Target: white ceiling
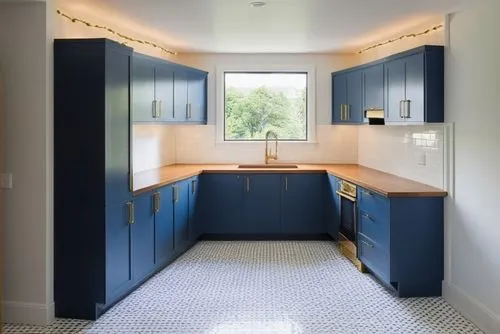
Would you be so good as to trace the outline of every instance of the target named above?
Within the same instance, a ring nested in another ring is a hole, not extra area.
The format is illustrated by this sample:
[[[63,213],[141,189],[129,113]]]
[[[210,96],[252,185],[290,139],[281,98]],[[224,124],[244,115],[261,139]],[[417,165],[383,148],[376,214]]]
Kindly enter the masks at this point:
[[[398,36],[403,33],[414,32],[444,21],[444,15],[458,9],[471,0],[265,0],[267,5],[260,8],[253,8],[248,5],[248,0],[60,0],[65,5],[89,6],[111,17],[119,17],[134,25],[145,27],[158,33],[162,42],[179,51],[210,52],[284,52],[288,53],[303,52],[331,52],[354,51],[369,44]]]

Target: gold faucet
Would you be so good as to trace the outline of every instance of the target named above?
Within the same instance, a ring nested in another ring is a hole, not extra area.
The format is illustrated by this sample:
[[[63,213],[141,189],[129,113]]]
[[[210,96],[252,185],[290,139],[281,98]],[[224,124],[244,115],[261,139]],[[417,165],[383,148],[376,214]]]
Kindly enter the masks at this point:
[[[270,130],[266,132],[266,137],[265,135],[266,140],[265,145],[265,164],[269,164],[269,160],[277,160],[278,158],[278,154],[277,156],[278,150],[278,137],[277,135],[274,131]],[[270,137],[273,137],[275,141],[275,150],[274,154],[271,153],[271,149],[269,146],[269,141]]]

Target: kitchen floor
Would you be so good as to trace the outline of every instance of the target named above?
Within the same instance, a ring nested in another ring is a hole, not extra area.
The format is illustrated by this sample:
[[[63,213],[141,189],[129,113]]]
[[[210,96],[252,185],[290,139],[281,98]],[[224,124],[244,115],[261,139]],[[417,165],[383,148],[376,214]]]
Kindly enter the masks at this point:
[[[368,274],[359,273],[352,264],[341,255],[333,242],[323,241],[265,241],[225,242],[205,241],[199,243],[176,261],[154,277],[95,322],[59,319],[50,327],[3,325],[4,333],[96,333],[190,333],[220,334],[253,333],[293,334],[298,333],[384,333],[483,333],[440,298],[423,298],[401,299],[394,297]]]

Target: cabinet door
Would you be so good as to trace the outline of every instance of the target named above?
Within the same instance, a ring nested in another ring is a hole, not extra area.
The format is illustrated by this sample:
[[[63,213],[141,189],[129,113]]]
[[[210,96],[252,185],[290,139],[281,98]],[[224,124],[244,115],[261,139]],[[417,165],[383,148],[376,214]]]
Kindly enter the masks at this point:
[[[372,66],[363,70],[363,90],[364,88],[363,119],[364,117],[364,111],[371,109],[384,109],[384,64],[377,64],[379,65]]]
[[[363,71],[359,70],[355,70],[347,74],[347,123],[362,123],[363,119],[363,110],[362,102],[363,94],[362,79]]]
[[[138,57],[133,57],[133,85],[132,89],[133,93],[132,104],[133,108],[133,122],[154,122],[153,113],[153,102],[155,99],[155,63],[149,59]]]
[[[244,176],[237,174],[205,174],[200,177],[199,206],[196,212],[196,219],[197,229],[199,234],[232,234],[241,233],[244,229],[242,218],[243,194],[243,182]]]
[[[150,192],[134,197],[135,211],[135,216],[134,223],[132,226],[132,257],[134,281],[137,282],[142,280],[155,269],[155,220],[153,208],[153,196]]]
[[[174,214],[173,191],[172,186],[161,187],[157,193],[159,197],[157,200],[157,211],[155,214],[155,232],[156,254],[156,263],[157,267],[162,267],[172,259],[174,252]]]
[[[172,67],[167,65],[161,64],[157,64],[155,70],[155,85],[156,99],[159,106],[160,116],[159,121],[167,122],[174,120],[174,75]]]
[[[174,237],[174,249],[176,254],[179,254],[183,252],[187,249],[189,242],[189,200],[188,196],[189,189],[189,185],[187,181],[183,181],[174,185],[174,228],[175,232]]]
[[[198,193],[199,177],[195,176],[188,180],[189,190],[189,240],[190,244],[194,243],[199,237],[198,225],[197,225],[195,220],[198,203]]]
[[[405,121],[410,122],[424,122],[424,53],[418,53],[404,58],[405,63],[406,91],[406,103],[404,111],[405,115]]]
[[[403,105],[405,98],[405,63],[403,59],[395,59],[397,60],[388,61],[385,65],[386,98],[385,103],[385,120],[388,122],[399,122],[403,121],[402,114],[401,114]]]
[[[332,100],[332,123],[338,123],[342,122],[342,117],[343,119],[342,112],[344,107],[347,103],[347,83],[346,74],[336,74],[332,76],[333,93]]]
[[[180,67],[175,67],[174,72],[174,120],[180,122],[185,122],[187,119],[187,107],[188,99],[187,95],[188,89],[188,79],[186,70]]]
[[[129,223],[129,211],[126,203],[119,204],[106,207],[106,303],[110,303],[118,297],[132,285],[132,265],[131,250],[131,226]]]
[[[323,200],[323,194],[324,184],[326,176],[323,174],[282,174],[282,184],[281,219],[282,233],[287,234],[322,234],[326,232],[326,227],[324,219]]]
[[[244,176],[244,194],[243,217],[244,226],[242,232],[252,234],[275,234],[280,232],[281,228],[280,216],[281,206],[281,174],[248,174]]]
[[[130,109],[129,100],[130,76],[130,54],[114,48],[107,48],[106,65],[106,115],[105,132],[106,190],[106,205],[122,203],[128,199],[130,195],[129,176],[130,163],[129,158]]]
[[[339,196],[336,192],[339,188],[339,179],[332,175],[328,175],[327,193],[325,197],[327,202],[325,203],[326,209],[326,228],[327,232],[332,238],[337,239],[340,225],[340,200]]]
[[[207,93],[206,78],[206,74],[202,73],[194,72],[189,72],[188,79],[188,117],[187,119],[189,122],[206,123],[207,117],[206,95]]]

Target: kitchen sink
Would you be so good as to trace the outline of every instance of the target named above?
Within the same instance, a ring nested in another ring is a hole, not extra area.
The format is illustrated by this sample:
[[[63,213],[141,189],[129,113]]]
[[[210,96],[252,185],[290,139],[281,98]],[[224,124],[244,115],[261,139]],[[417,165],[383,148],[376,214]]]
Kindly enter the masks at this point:
[[[298,168],[298,166],[297,165],[289,164],[241,164],[243,165],[238,165],[238,168],[257,168],[255,169],[264,168]]]

